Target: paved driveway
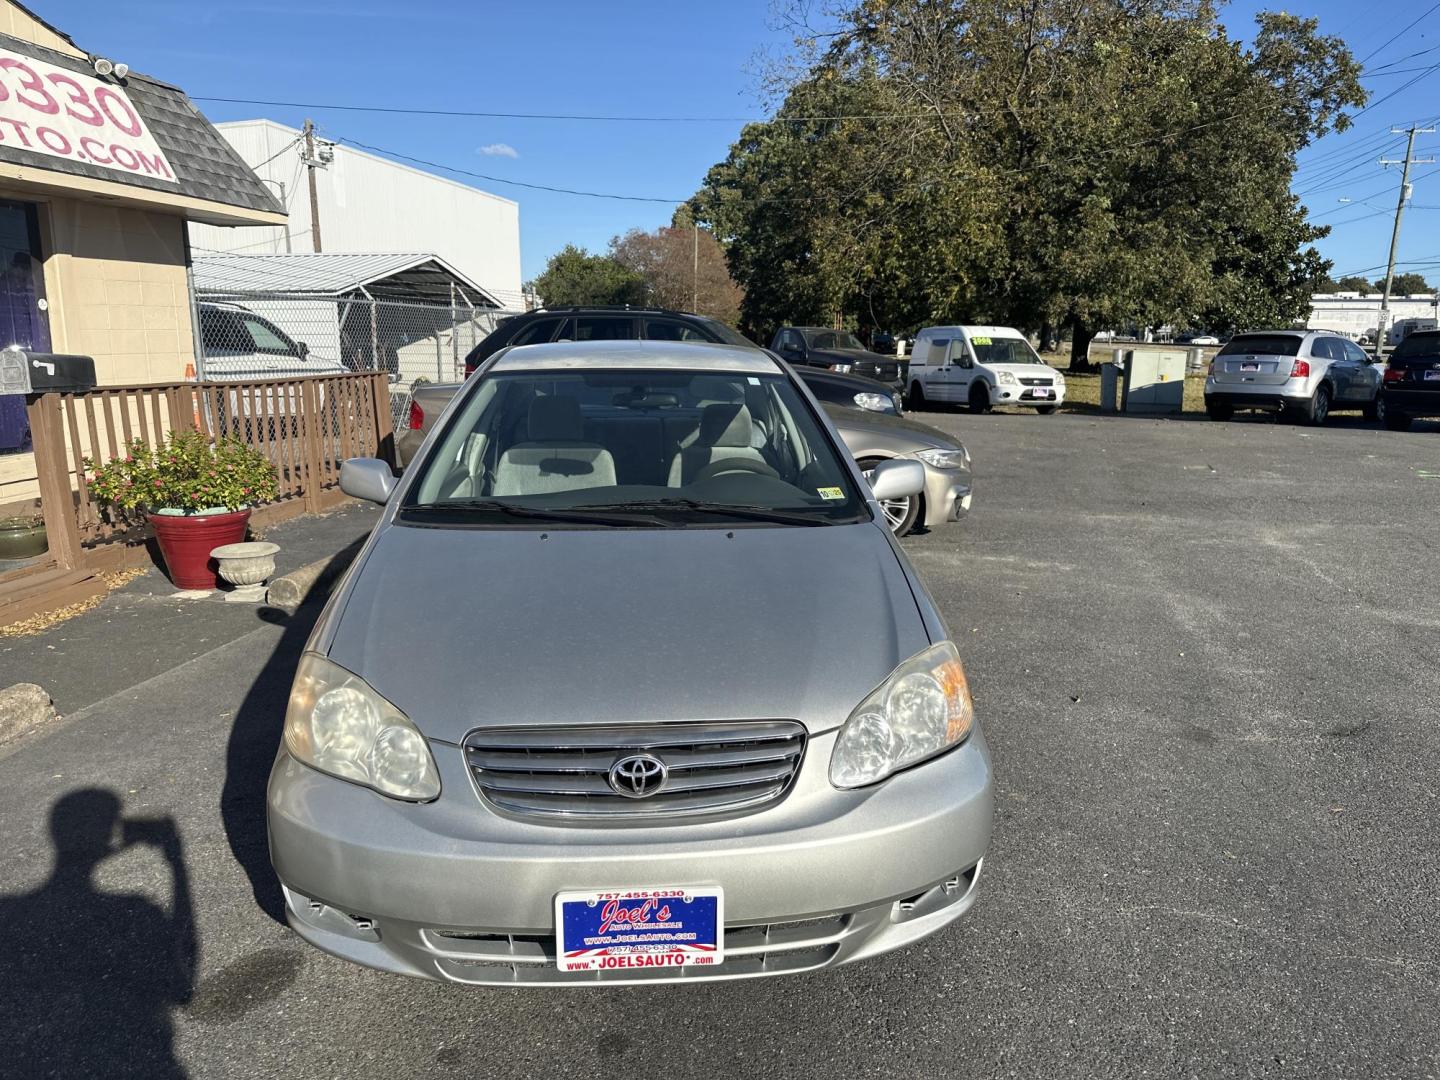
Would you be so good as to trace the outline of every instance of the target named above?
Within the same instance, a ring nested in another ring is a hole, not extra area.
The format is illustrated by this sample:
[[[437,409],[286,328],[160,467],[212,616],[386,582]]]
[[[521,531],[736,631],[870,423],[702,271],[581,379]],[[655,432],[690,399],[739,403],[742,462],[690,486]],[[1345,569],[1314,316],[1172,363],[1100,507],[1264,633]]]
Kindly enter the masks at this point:
[[[838,973],[704,987],[507,993],[423,984],[353,968],[305,948],[270,916],[260,799],[304,622],[268,623],[71,717],[61,729],[0,757],[0,940],[5,942],[3,1075],[255,1077],[626,1075],[707,1076],[1426,1076],[1440,1071],[1440,878],[1435,827],[1440,769],[1440,575],[1436,575],[1440,432],[1386,433],[1351,422],[1319,430],[1269,424],[951,414],[926,418],[962,434],[977,459],[977,505],[964,526],[908,539],[906,546],[940,602],[967,664],[999,773],[996,833],[982,898],[968,921],[920,947]],[[109,839],[120,816],[133,823],[119,852]]]

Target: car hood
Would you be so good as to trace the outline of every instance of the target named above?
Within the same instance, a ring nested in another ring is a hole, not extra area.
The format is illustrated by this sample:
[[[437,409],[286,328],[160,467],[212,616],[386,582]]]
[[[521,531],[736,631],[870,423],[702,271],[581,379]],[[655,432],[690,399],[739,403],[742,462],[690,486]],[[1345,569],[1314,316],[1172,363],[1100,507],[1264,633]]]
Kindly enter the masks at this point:
[[[432,738],[455,742],[474,727],[775,718],[798,718],[814,733],[834,728],[897,664],[930,644],[916,601],[888,536],[872,522],[848,526],[582,530],[474,529],[385,525],[353,581],[330,634],[329,658],[365,679]]]
[[[1047,365],[1039,364],[1011,363],[995,363],[983,365],[987,370],[998,372],[1008,372],[1018,376],[1055,378],[1061,374],[1055,369]]]
[[[864,350],[822,349],[811,348],[808,355],[811,359],[820,358],[829,362],[854,364],[859,363],[888,364],[892,365],[898,362],[894,355],[888,356]]]
[[[905,417],[831,404],[821,405],[848,445],[852,435],[882,437],[896,447],[905,442],[914,442],[914,447],[897,451],[907,453],[929,448],[958,449],[962,445],[958,439],[934,427]],[[858,452],[851,446],[852,454]]]

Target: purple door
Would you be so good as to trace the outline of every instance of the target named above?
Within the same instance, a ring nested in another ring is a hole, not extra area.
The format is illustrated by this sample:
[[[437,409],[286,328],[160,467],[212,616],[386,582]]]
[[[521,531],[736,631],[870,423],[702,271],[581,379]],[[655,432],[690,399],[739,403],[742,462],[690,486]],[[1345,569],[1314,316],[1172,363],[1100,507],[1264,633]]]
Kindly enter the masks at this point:
[[[0,348],[16,347],[30,351],[51,352],[51,341],[45,305],[36,208],[33,204],[0,200]],[[0,453],[18,452],[30,449],[30,437],[23,396],[0,396]]]

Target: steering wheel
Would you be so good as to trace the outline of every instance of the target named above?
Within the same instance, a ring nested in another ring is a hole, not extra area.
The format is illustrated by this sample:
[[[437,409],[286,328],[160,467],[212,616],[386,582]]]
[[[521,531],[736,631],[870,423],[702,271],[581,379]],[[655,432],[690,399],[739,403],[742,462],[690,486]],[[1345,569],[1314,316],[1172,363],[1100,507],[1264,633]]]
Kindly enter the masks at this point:
[[[746,458],[728,458],[713,462],[701,468],[692,479],[692,483],[702,482],[722,475],[740,473],[754,473],[780,479],[780,474],[766,463]]]

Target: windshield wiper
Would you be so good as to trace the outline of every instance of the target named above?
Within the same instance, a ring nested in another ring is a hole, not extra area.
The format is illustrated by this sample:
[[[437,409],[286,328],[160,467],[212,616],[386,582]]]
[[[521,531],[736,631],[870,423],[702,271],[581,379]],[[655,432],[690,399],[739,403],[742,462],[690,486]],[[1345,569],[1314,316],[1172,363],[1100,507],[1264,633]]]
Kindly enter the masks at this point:
[[[401,514],[415,514],[441,516],[447,514],[479,512],[495,512],[518,518],[543,521],[583,523],[621,527],[631,527],[639,523],[668,527],[673,524],[657,516],[632,511],[643,511],[646,507],[629,505],[543,508],[495,500],[477,499],[464,499],[401,507]]]
[[[832,524],[830,520],[810,514],[748,504],[736,504],[704,501],[680,497],[671,497],[658,499],[609,504],[597,504],[587,508],[602,511],[657,511],[669,509],[685,509],[701,513],[725,515],[745,519],[806,526],[818,526]]]

